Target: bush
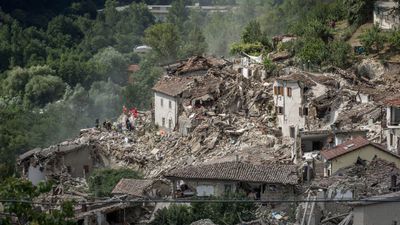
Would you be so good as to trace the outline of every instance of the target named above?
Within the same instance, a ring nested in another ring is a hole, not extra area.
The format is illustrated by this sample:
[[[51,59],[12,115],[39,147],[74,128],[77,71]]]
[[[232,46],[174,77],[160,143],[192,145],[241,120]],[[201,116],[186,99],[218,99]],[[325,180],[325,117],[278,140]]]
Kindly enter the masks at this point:
[[[299,59],[304,63],[310,63],[314,64],[319,65],[323,62],[328,58],[328,52],[327,48],[325,44],[321,39],[317,38],[307,38],[299,42],[299,44],[297,54],[296,54]]]
[[[385,36],[381,33],[380,29],[376,26],[372,27],[374,28],[369,29],[363,34],[360,36],[360,40],[362,44],[367,51],[368,52],[378,52],[383,49],[384,45],[384,43],[386,40]]]
[[[149,224],[152,225],[187,225],[195,221],[192,211],[190,206],[186,205],[181,205],[173,204],[167,208],[160,209],[160,210],[156,212],[155,217],[155,219]]]
[[[257,43],[234,43],[231,47],[230,52],[232,55],[241,53],[243,52],[250,55],[257,55],[257,56],[261,54],[263,50],[263,45],[259,42],[255,42]]]
[[[398,50],[400,49],[400,31],[394,31],[394,33],[393,31],[389,37],[389,42],[391,46],[392,47]]]
[[[139,172],[128,169],[100,169],[102,170],[97,170],[90,176],[88,180],[89,188],[90,192],[94,194],[97,197],[107,197],[111,195],[111,192],[115,186],[122,178],[126,178],[141,179],[143,176]]]
[[[347,66],[348,64],[349,55],[351,54],[352,50],[351,46],[347,43],[343,41],[334,41],[329,44],[328,48],[330,53],[329,58],[329,63],[332,65],[343,68]]]

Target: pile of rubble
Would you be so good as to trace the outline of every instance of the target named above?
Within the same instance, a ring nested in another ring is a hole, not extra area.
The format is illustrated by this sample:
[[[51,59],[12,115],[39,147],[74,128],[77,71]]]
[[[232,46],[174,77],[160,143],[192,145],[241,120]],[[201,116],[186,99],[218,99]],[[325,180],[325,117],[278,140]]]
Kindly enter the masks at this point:
[[[316,188],[322,188],[333,191],[340,191],[343,193],[350,191],[355,199],[359,199],[376,195],[384,194],[392,191],[392,189],[397,187],[397,184],[393,184],[391,179],[392,175],[400,176],[400,170],[394,163],[390,163],[384,160],[378,158],[367,164],[360,163],[349,168],[337,172],[336,175],[314,182],[312,186]]]

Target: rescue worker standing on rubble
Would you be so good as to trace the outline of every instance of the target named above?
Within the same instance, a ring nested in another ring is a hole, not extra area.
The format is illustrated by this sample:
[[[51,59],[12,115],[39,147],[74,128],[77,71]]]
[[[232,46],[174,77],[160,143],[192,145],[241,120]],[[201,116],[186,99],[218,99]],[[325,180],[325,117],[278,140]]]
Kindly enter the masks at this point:
[[[128,117],[126,120],[126,127],[128,131],[132,131],[132,125]]]

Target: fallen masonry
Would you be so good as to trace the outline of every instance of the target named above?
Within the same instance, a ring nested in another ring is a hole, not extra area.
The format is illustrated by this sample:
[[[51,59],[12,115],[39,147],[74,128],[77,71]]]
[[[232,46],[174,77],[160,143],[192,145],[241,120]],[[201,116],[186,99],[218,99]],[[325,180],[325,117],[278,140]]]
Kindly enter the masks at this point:
[[[259,64],[257,57],[238,60],[246,63],[247,72],[240,66],[220,58],[198,56],[166,66],[165,73],[154,87],[154,110],[146,112],[133,112],[124,110],[117,120],[98,127],[81,130],[79,137],[42,149],[34,149],[23,154],[18,158],[21,174],[36,184],[43,180],[55,180],[55,187],[52,193],[42,196],[42,200],[54,203],[73,198],[82,205],[76,208],[77,220],[93,221],[98,224],[104,221],[114,224],[120,222],[120,213],[130,211],[130,224],[149,221],[154,217],[154,212],[168,204],[125,205],[123,199],[173,198],[179,192],[189,194],[227,192],[238,189],[245,190],[247,196],[259,197],[267,191],[270,197],[280,197],[281,186],[291,186],[290,195],[285,192],[284,197],[292,197],[296,199],[312,199],[316,198],[335,199],[368,197],[398,190],[397,179],[399,172],[396,165],[383,160],[379,154],[374,159],[362,157],[338,170],[332,171],[327,178],[323,151],[332,150],[349,140],[357,140],[358,135],[394,154],[398,154],[399,126],[396,92],[400,88],[399,67],[376,65],[369,67],[364,66],[346,71],[333,67],[324,72],[311,72],[287,66],[279,72],[276,77],[258,72]],[[271,205],[259,207],[259,219],[247,224],[277,224],[283,221],[323,220],[336,224],[348,217],[341,212],[348,212],[351,206],[342,204],[316,205],[294,204],[289,207],[275,208]],[[131,168],[144,174],[145,180],[121,180],[114,189],[112,201],[92,206],[93,198],[88,191],[86,180],[94,170],[100,168]],[[188,177],[187,173],[198,167],[208,176]],[[207,183],[203,185],[192,184],[194,179]],[[260,180],[250,180],[261,174],[266,175]],[[169,184],[164,178],[171,179],[174,185]],[[224,184],[234,182],[231,186]],[[220,168],[216,165],[227,165]]]

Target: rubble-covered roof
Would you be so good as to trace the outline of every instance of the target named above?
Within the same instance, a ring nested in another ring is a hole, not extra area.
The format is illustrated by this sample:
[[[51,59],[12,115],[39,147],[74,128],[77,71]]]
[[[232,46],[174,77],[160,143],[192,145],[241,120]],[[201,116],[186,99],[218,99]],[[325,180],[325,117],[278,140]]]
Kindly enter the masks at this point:
[[[327,160],[330,160],[348,153],[359,149],[368,145],[372,145],[378,149],[386,152],[398,158],[400,158],[400,156],[398,156],[392,153],[387,150],[382,146],[376,143],[371,142],[366,139],[362,137],[358,137],[343,143],[335,147],[336,148],[321,151],[321,155]]]
[[[387,202],[388,203],[394,201],[400,201],[400,191],[396,192],[394,192],[386,194],[373,196],[366,198],[362,199],[361,201],[350,203],[352,205],[368,205]]]
[[[286,76],[282,76],[275,79],[278,81],[292,81],[296,82],[299,81],[303,83],[307,86],[315,86],[316,84],[315,82],[306,75],[302,73],[294,73]]]
[[[389,106],[393,106],[400,107],[400,98],[397,98],[393,99],[389,99],[385,101],[385,104]]]
[[[337,130],[321,130],[303,131],[299,132],[300,136],[317,135],[323,135],[336,134],[340,134],[357,133],[366,133],[369,131],[365,130],[352,130],[341,129]]]
[[[67,143],[69,144],[61,145],[53,145],[47,148],[42,149],[40,148],[36,148],[31,150],[24,153],[19,156],[19,161],[22,161],[31,157],[35,155],[38,156],[45,158],[43,157],[48,157],[53,155],[56,153],[66,153],[76,151],[88,146],[88,144],[87,144]]]
[[[235,162],[228,162],[204,165],[190,166],[174,170],[164,176],[167,178],[190,179],[215,180],[246,181],[249,182],[275,183],[278,184],[290,184],[294,185],[297,184],[299,179],[296,166],[292,165],[282,165],[276,164],[260,165],[256,165],[240,162],[233,161]]]
[[[195,76],[165,76],[159,80],[153,88],[154,91],[163,93],[174,97],[180,94],[187,89],[188,85],[195,80]]]
[[[117,184],[114,188],[111,193],[114,194],[126,194],[137,197],[145,197],[145,193],[147,188],[151,187],[156,181],[157,180],[150,180],[132,179],[128,179],[122,178]]]

